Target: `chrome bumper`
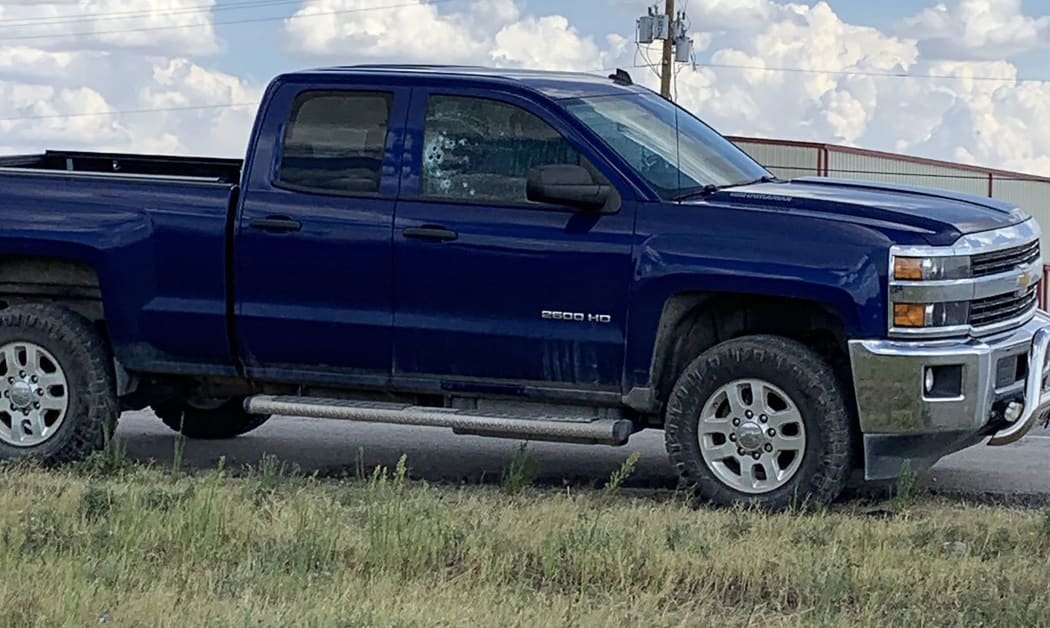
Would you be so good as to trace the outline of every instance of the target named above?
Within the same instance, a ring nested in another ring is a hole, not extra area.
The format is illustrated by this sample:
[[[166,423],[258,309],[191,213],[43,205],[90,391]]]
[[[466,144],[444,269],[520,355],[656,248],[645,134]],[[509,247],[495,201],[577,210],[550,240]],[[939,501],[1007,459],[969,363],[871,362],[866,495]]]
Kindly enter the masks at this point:
[[[1050,389],[1046,385],[1046,361],[1050,339],[1050,314],[1039,310],[1033,319],[1019,328],[989,337],[939,341],[858,340],[848,342],[861,431],[864,435],[866,448],[869,440],[883,442],[882,450],[892,446],[887,437],[906,435],[913,441],[920,435],[992,435],[990,445],[1008,444],[1021,438],[1050,407]],[[932,395],[925,390],[924,377],[928,367],[960,377],[958,394]],[[952,442],[968,442],[973,439],[962,438]],[[943,450],[937,457],[951,453]]]

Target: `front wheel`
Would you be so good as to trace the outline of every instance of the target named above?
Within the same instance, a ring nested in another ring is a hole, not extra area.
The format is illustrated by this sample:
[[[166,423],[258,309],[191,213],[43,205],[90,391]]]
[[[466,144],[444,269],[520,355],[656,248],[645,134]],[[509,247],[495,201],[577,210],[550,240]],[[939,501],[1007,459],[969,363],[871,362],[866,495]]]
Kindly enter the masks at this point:
[[[668,453],[685,484],[701,499],[720,505],[748,504],[780,509],[793,505],[829,504],[842,493],[851,470],[851,423],[846,404],[834,373],[821,357],[800,343],[776,336],[751,336],[725,342],[710,349],[688,365],[677,382],[668,402],[665,425],[665,437]]]
[[[153,406],[155,412],[165,425],[189,438],[196,439],[229,439],[249,432],[261,426],[269,419],[269,415],[253,415],[246,412],[243,407],[243,398],[237,397],[232,399],[204,407],[182,402],[170,402],[160,403]]]

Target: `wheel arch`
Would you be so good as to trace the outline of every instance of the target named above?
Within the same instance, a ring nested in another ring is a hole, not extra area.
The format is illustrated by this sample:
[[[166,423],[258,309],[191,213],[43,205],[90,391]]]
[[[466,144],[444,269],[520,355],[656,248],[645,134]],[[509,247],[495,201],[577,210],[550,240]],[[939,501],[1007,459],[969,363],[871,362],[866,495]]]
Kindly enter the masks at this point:
[[[82,259],[66,257],[13,254],[0,254],[0,306],[5,307],[26,303],[44,303],[65,307],[90,321],[97,327],[101,327],[105,319],[101,281],[94,265]]]
[[[87,320],[99,335],[113,358],[118,392],[122,396],[133,392],[136,385],[134,380],[114,354],[107,323],[103,294],[102,281],[93,263],[73,257],[9,254],[0,254],[0,309],[27,304],[53,305],[67,310]]]
[[[703,292],[685,292],[670,297],[664,304],[649,365],[649,378],[654,398],[663,407],[679,375],[691,361],[708,349],[722,342],[748,335],[765,334],[785,337],[799,342],[813,349],[835,369],[846,389],[852,391],[847,345],[848,323],[836,308],[820,301],[780,296]]]

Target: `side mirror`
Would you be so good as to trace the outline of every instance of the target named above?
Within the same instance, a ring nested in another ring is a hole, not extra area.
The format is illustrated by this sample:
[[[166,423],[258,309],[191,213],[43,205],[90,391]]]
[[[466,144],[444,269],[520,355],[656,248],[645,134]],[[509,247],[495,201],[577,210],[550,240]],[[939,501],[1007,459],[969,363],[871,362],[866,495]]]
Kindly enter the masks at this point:
[[[588,170],[578,165],[549,165],[534,168],[530,170],[527,182],[527,199],[531,201],[559,205],[564,205],[586,210],[600,210],[605,207],[611,192],[611,185],[596,182]]]

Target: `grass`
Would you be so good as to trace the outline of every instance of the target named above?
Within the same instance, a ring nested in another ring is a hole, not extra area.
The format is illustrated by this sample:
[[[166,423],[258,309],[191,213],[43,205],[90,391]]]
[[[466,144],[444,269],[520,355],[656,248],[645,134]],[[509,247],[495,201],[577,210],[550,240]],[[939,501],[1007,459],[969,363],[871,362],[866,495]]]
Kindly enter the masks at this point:
[[[203,473],[168,472],[123,462],[113,451],[74,469],[47,471],[24,465],[0,466],[0,626],[326,626],[843,626],[912,625],[921,626],[1050,626],[1050,510],[1043,512],[951,503],[928,498],[882,504],[875,510],[854,502],[824,512],[775,514],[696,508],[681,499],[642,495],[620,486],[635,462],[627,460],[603,490],[540,490],[527,485],[533,466],[523,450],[501,486],[436,487],[409,480],[409,461],[338,482],[304,477],[271,456],[236,477],[223,468]]]

